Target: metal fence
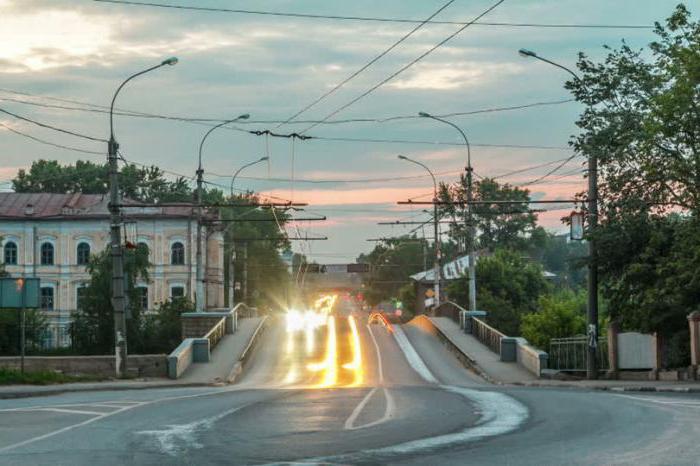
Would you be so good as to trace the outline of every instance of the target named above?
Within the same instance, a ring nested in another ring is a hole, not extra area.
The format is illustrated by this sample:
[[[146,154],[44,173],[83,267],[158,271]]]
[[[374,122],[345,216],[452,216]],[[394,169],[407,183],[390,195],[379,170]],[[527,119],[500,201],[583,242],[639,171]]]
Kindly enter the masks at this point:
[[[586,371],[586,365],[588,346],[588,338],[585,336],[575,336],[577,337],[560,338],[552,339],[550,342],[548,366],[551,369],[574,372]],[[609,369],[608,353],[608,343],[606,337],[600,337],[598,340],[597,361],[599,370],[605,370]]]
[[[500,355],[501,340],[505,335],[481,320],[477,318],[472,318],[472,327],[471,331],[473,336],[496,353]]]

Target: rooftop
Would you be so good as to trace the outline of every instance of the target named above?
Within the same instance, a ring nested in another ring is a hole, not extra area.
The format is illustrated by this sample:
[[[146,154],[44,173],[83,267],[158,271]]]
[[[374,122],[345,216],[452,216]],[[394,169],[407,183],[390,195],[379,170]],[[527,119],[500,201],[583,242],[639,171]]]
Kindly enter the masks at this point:
[[[104,194],[84,194],[38,193],[0,193],[0,220],[22,220],[33,219],[52,220],[75,219],[100,219],[109,217],[108,202],[108,196]],[[195,216],[195,205],[190,203],[184,203],[177,205],[170,203],[165,207],[154,204],[145,208],[141,202],[138,207],[128,207],[129,203],[137,204],[136,201],[124,199],[122,210],[124,216],[135,218],[153,217],[170,218],[186,218]]]

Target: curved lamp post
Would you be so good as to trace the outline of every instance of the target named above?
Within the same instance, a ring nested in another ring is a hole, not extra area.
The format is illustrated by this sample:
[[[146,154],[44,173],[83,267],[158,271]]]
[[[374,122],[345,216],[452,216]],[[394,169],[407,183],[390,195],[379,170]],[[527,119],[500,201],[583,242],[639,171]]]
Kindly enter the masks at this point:
[[[467,164],[465,168],[467,179],[467,188],[466,197],[467,203],[465,213],[465,221],[467,232],[466,244],[468,257],[469,291],[469,311],[476,311],[476,286],[475,253],[474,242],[475,244],[475,230],[473,224],[472,212],[473,188],[473,169],[471,163],[471,153],[469,140],[463,130],[455,124],[447,120],[435,116],[425,112],[419,112],[418,115],[425,118],[429,118],[448,125],[459,131],[464,141],[467,152]]]
[[[231,285],[229,289],[229,307],[233,307],[235,303],[234,298],[235,289],[234,272],[235,246],[233,231],[232,227],[230,231],[232,250],[231,260],[229,265]],[[248,163],[240,167],[233,175],[231,180],[230,189],[231,198],[233,197],[234,191],[234,183],[236,178],[240,172],[247,168],[270,159],[266,156]],[[244,250],[244,296],[244,300],[246,299],[247,289],[247,243],[244,243],[246,246]]]
[[[598,323],[598,281],[597,258],[597,248],[594,240],[590,235],[588,239],[589,257],[588,284],[588,308],[587,312],[588,336],[587,371],[587,379],[594,379],[598,378],[597,357]],[[597,180],[597,156],[593,153],[588,153],[588,208],[589,214],[588,218],[590,230],[596,229],[598,220],[598,212],[597,199],[598,195]],[[579,76],[573,71],[565,66],[540,56],[530,50],[520,48],[519,53],[523,57],[536,59],[563,70],[572,75],[575,80],[585,86]]]
[[[202,156],[203,147],[206,140],[213,131],[221,127],[231,123],[249,118],[249,114],[244,114],[232,119],[224,121],[210,128],[204,135],[199,146],[197,176],[197,221],[196,244],[196,281],[195,304],[196,312],[202,312],[204,307],[204,277],[202,255],[202,230],[201,226],[202,222],[202,189],[203,179]]]
[[[127,356],[127,340],[125,315],[126,307],[124,292],[123,251],[121,245],[121,225],[118,177],[118,151],[119,145],[115,139],[113,121],[114,105],[117,97],[122,89],[128,82],[137,77],[167,65],[173,66],[178,62],[177,58],[173,57],[165,60],[159,64],[134,74],[122,82],[116,90],[111,101],[109,116],[110,136],[108,143],[108,155],[110,200],[109,204],[110,218],[110,246],[112,262],[112,302],[114,310],[115,350],[115,368],[116,376],[120,377],[126,372]]]
[[[437,181],[432,171],[424,164],[420,162],[402,155],[398,155],[399,159],[415,164],[425,169],[430,175],[433,181],[434,189],[433,207],[434,241],[435,254],[434,267],[434,276],[435,306],[439,305],[440,301],[440,281],[441,277],[440,268],[440,241],[438,227],[439,220],[437,203],[438,199]]]

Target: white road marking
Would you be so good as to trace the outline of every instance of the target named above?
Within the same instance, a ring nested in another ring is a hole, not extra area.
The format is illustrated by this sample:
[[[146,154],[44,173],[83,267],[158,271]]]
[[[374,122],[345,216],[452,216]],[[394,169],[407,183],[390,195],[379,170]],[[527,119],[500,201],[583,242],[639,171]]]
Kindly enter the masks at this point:
[[[0,448],[0,453],[6,452],[38,441],[43,440],[68,431],[90,424],[94,422],[136,407],[137,405],[130,407],[126,407],[112,412],[99,415],[76,424],[73,424],[45,434],[27,439],[23,441]]]
[[[197,398],[197,397],[218,395],[243,390],[241,387],[231,387],[224,389],[187,395],[174,396],[141,402],[129,402],[132,403],[139,403],[118,408],[114,411],[107,413],[103,413],[87,420],[74,424],[13,444],[0,448],[0,453],[2,453],[64,433],[69,431],[92,423],[134,408],[166,401],[171,401],[180,399]],[[3,411],[29,411],[43,408],[51,406],[37,406],[32,409],[20,408],[8,409]]]
[[[407,360],[416,373],[427,382],[437,384],[439,383],[432,373],[410,343],[403,331],[399,326],[393,326],[394,334],[397,343],[403,352]]]
[[[347,419],[344,424],[344,429],[349,430],[354,430],[354,423],[361,412],[367,403],[378,389],[378,387],[373,387],[355,408]]]
[[[380,384],[383,384],[384,380],[382,361],[378,344],[374,335],[373,334],[371,326],[368,323],[367,327],[375,348],[377,357],[378,373],[378,377]]]
[[[650,397],[627,395],[616,395],[622,397],[632,399],[640,401],[665,405],[674,405],[678,406],[700,408],[700,401],[687,400],[677,400],[668,398]]]
[[[203,430],[212,428],[215,422],[240,410],[248,406],[253,403],[249,403],[238,407],[230,409],[214,416],[208,417],[191,423],[178,425],[168,425],[164,430],[156,430],[140,431],[136,433],[138,434],[155,437],[160,447],[160,451],[171,456],[176,456],[181,452],[191,448],[200,449],[204,446],[196,440],[196,436],[197,432]]]
[[[81,410],[71,409],[59,408],[48,407],[44,408],[39,408],[32,411],[43,411],[63,413],[73,414],[88,415],[100,415],[105,414],[104,412],[94,411]]]
[[[344,424],[344,429],[349,430],[354,430],[366,428],[378,425],[387,421],[394,417],[394,413],[396,406],[393,397],[390,392],[386,387],[381,387],[385,398],[385,411],[382,417],[369,423],[358,426],[354,425],[355,421],[371,398],[375,394],[379,387],[373,387],[355,408]],[[375,347],[378,373],[378,378],[381,386],[384,382],[384,378],[381,354],[379,347],[370,325],[367,325],[368,331]]]

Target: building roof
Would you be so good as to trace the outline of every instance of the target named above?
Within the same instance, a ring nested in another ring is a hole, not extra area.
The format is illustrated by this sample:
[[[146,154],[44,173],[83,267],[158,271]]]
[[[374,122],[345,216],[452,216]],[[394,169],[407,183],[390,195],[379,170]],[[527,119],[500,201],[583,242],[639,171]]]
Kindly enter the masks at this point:
[[[27,220],[31,219],[52,220],[79,219],[102,219],[109,217],[108,202],[108,196],[104,194],[71,194],[49,193],[0,193],[0,220]],[[135,201],[124,199],[122,210],[124,217],[139,218],[186,218],[195,216],[195,205],[190,203],[183,203],[176,205],[169,203],[165,208],[156,204],[146,207]],[[129,203],[138,205],[138,207],[127,207]]]

